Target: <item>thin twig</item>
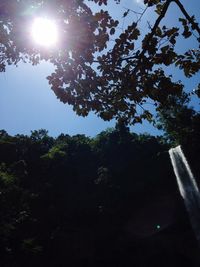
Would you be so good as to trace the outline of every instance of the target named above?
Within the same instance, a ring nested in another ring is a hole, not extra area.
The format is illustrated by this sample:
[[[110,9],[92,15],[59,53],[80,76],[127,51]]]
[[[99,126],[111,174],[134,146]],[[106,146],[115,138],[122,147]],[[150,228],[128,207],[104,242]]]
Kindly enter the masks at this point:
[[[132,12],[135,14],[142,15],[143,12],[138,12],[133,10],[129,8],[123,7],[123,8]]]

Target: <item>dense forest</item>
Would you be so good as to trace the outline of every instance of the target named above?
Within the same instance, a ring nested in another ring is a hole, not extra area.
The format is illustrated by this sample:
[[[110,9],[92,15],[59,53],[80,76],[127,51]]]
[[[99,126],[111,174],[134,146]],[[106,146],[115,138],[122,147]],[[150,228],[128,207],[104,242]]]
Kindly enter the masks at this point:
[[[2,267],[63,266],[198,266],[197,251],[197,246],[184,205],[179,193],[174,173],[169,159],[168,150],[173,144],[168,137],[156,137],[145,134],[130,133],[129,128],[122,123],[118,123],[115,129],[109,129],[92,138],[81,135],[70,136],[62,134],[56,138],[51,138],[46,130],[33,131],[30,136],[24,135],[11,136],[4,130],[0,130],[0,255]],[[191,155],[191,150],[185,145],[185,151],[193,164],[193,171],[198,170]],[[197,132],[193,129],[191,138],[195,140]]]

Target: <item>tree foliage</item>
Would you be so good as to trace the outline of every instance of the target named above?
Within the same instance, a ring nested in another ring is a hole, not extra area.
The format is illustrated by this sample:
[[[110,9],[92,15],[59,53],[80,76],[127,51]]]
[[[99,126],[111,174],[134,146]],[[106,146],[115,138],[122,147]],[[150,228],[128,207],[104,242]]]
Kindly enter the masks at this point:
[[[193,257],[184,255],[185,245],[192,241],[191,246],[195,252],[195,244],[179,195],[174,176],[167,152],[168,145],[162,144],[160,139],[146,134],[141,135],[131,134],[125,125],[119,124],[115,129],[104,131],[94,138],[89,138],[83,135],[70,136],[62,134],[56,138],[50,138],[45,130],[34,131],[30,136],[19,135],[12,137],[2,130],[0,136],[0,247],[1,267],[16,266],[42,266],[48,266],[52,267],[61,266],[109,266],[113,265],[124,266],[137,265],[142,262],[144,266],[148,265],[150,259],[155,267],[166,254],[169,261],[178,265],[187,260],[193,265]],[[13,147],[12,151],[4,149],[8,142]],[[138,254],[137,250],[143,250],[143,260]],[[188,242],[182,242],[179,236],[185,237]],[[160,230],[155,228],[160,222]],[[168,262],[163,266],[170,266]],[[177,247],[181,248],[177,252]]]
[[[42,1],[38,0],[32,1],[21,1],[11,0],[9,1],[1,1],[0,8],[0,34],[1,38],[0,55],[0,70],[4,72],[7,64],[16,64],[21,60],[29,61],[36,65],[42,60],[48,60],[55,65],[55,72],[48,76],[49,84],[61,102],[71,104],[78,115],[87,116],[91,110],[106,121],[113,118],[125,120],[129,123],[141,122],[143,118],[152,121],[152,115],[145,105],[148,100],[152,101],[157,112],[167,105],[172,96],[180,97],[184,89],[184,85],[179,81],[175,81],[172,76],[166,74],[166,67],[176,67],[183,71],[184,75],[188,78],[194,76],[200,69],[199,56],[199,50],[191,48],[183,52],[177,51],[176,46],[178,38],[187,39],[196,36],[198,44],[200,31],[199,27],[194,17],[189,15],[179,0],[145,0],[146,8],[137,21],[133,21],[118,35],[119,22],[110,16],[107,10],[103,7],[107,5],[107,0],[90,0],[103,8],[99,11],[93,12],[88,1],[66,1]],[[59,26],[60,41],[56,49],[45,50],[40,47],[34,46],[30,39],[28,28],[33,17],[46,14],[55,19]],[[171,5],[177,5],[183,17],[178,18],[182,26],[169,28],[162,24],[162,20],[166,15]],[[146,9],[152,7],[157,14],[155,22],[142,39],[139,23]],[[120,0],[113,0],[113,4],[119,4]],[[125,17],[130,15],[129,9],[123,16]],[[143,112],[137,111],[139,106]],[[113,37],[115,42],[110,42]],[[139,44],[139,48],[135,47]]]

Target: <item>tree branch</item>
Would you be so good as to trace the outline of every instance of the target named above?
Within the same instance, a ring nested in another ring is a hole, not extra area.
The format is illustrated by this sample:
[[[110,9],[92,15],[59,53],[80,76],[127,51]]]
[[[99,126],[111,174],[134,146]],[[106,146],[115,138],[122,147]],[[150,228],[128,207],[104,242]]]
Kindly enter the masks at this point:
[[[155,22],[155,23],[146,41],[146,43],[138,58],[138,62],[135,68],[134,69],[132,74],[136,74],[137,71],[139,66],[140,66],[142,59],[147,50],[149,42],[150,42],[153,37],[155,33],[157,28],[159,25],[161,21],[165,16],[171,2],[175,2],[178,6],[186,18],[192,26],[192,28],[196,30],[199,34],[200,36],[200,29],[198,25],[194,20],[187,12],[184,7],[180,2],[179,0],[167,0],[162,10],[160,15]],[[118,61],[121,62],[136,58],[135,56],[127,56],[129,57],[119,59],[121,60]],[[137,22],[141,19],[147,8],[141,13],[141,15]],[[112,62],[113,61],[108,61],[108,63]],[[93,62],[97,62],[98,64],[98,60]]]
[[[198,22],[197,24],[191,16],[189,16],[189,15],[182,4],[181,4],[179,0],[173,0],[178,6],[179,7],[181,11],[192,26],[192,28],[196,30],[199,34],[200,36],[200,29],[198,25]]]
[[[142,59],[147,50],[148,46],[148,45],[150,41],[153,37],[155,33],[157,28],[159,25],[161,21],[165,16],[167,11],[170,4],[173,0],[167,0],[164,6],[163,7],[162,11],[160,15],[157,19],[152,29],[152,30],[147,39],[143,49],[139,56],[138,63],[133,72],[133,74],[136,74],[137,71],[139,66],[140,66]]]

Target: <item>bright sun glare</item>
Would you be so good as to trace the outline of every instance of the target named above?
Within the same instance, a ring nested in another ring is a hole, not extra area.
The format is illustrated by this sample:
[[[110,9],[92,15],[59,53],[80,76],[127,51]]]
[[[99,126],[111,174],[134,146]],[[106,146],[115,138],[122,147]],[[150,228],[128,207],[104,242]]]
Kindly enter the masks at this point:
[[[33,23],[31,32],[33,38],[36,43],[42,46],[48,47],[52,46],[56,44],[58,40],[58,32],[56,24],[54,21],[46,18],[36,18]]]

